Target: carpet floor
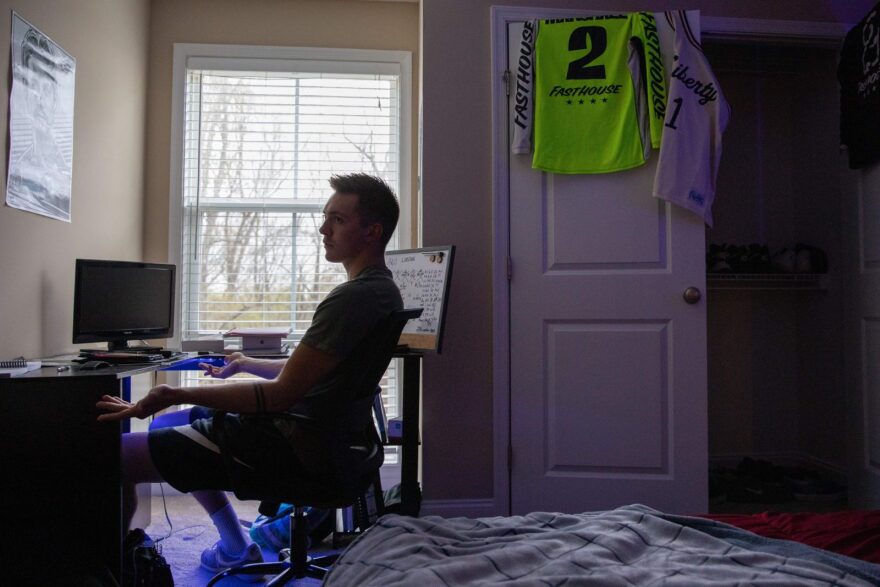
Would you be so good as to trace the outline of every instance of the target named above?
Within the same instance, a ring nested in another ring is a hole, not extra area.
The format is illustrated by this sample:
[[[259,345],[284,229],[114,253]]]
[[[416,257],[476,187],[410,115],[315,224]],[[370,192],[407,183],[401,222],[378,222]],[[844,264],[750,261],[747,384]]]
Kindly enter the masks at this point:
[[[171,567],[176,587],[204,587],[213,575],[199,567],[199,561],[201,552],[215,543],[219,537],[216,530],[205,512],[190,495],[173,494],[164,496],[164,505],[162,496],[151,496],[151,522],[145,531],[155,540],[161,539],[159,544],[162,554]],[[240,519],[251,521],[257,517],[258,501],[241,502],[230,495],[230,499]],[[228,578],[218,584],[218,587],[227,587],[264,585],[264,582],[258,583],[248,582],[235,578]],[[318,580],[307,578],[288,582],[287,586],[316,587],[322,583]],[[274,561],[278,559],[277,552],[263,548],[263,558],[267,561]]]

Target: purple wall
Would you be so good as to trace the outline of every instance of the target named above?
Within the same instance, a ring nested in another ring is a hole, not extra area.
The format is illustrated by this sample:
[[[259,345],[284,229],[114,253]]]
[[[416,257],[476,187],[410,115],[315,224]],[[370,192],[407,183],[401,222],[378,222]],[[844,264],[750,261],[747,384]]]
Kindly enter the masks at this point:
[[[422,192],[424,245],[455,244],[457,249],[443,355],[426,358],[424,369],[423,481],[425,500],[492,500],[493,496],[493,403],[492,358],[493,338],[492,315],[492,214],[491,105],[490,6],[498,3],[486,0],[422,0],[423,96],[423,151]],[[847,23],[857,22],[875,2],[866,0],[832,2],[797,0],[725,2],[692,0],[686,7],[702,10],[703,16]],[[511,0],[500,4],[554,8],[632,10],[660,10],[681,7],[681,2],[534,0],[519,2]]]

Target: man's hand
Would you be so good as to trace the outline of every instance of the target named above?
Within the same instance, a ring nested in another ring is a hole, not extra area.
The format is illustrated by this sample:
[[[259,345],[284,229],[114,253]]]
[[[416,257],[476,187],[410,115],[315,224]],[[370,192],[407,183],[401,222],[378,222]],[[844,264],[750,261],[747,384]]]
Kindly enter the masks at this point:
[[[117,421],[134,417],[143,419],[175,404],[175,388],[167,385],[160,385],[151,389],[146,396],[134,405],[116,396],[104,395],[101,400],[96,403],[96,407],[107,412],[98,416],[98,421]]]
[[[205,363],[200,363],[199,368],[204,369],[206,375],[210,377],[221,379],[225,379],[242,371],[242,363],[246,356],[239,352],[234,352],[224,358],[225,366],[218,367]]]

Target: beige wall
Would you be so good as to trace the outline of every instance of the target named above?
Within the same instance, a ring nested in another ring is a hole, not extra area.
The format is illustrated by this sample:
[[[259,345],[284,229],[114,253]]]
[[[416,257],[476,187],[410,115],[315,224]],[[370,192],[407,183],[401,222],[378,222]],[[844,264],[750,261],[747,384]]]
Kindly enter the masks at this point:
[[[418,80],[419,18],[418,4],[410,2],[372,2],[360,0],[177,0],[153,0],[150,41],[150,77],[148,100],[147,160],[147,192],[145,216],[145,259],[151,261],[163,261],[167,259],[170,170],[171,91],[173,43],[201,43],[325,47],[397,50],[411,51],[413,55],[413,80]],[[413,127],[411,153],[416,153],[416,122],[418,98],[417,88],[413,88]],[[411,194],[415,194],[416,178],[415,161],[413,157]]]
[[[613,2],[598,0],[422,0],[423,24],[423,241],[425,245],[453,243],[457,248],[443,355],[426,359],[423,378],[423,477],[425,500],[493,500],[493,467],[492,311],[491,106],[490,6],[494,4],[601,10],[613,6],[614,10],[663,9],[683,6],[700,10],[707,16],[836,22],[855,22],[874,5],[871,0],[832,3],[819,0],[796,0],[724,2],[720,0],[664,1],[624,0]]]
[[[65,223],[0,205],[0,322],[6,335],[0,342],[0,357],[49,355],[77,348],[71,342],[73,273],[74,260],[78,257],[163,261],[167,258],[171,65],[173,42],[254,44],[408,50],[413,52],[414,79],[418,79],[418,4],[410,2],[366,2],[358,0],[179,0],[52,0],[2,1],[0,30],[10,31],[10,10],[14,10],[53,39],[77,59],[73,160],[72,223]],[[8,112],[8,68],[0,92],[0,109]],[[0,60],[9,67],[9,43],[0,43]],[[2,159],[2,193],[5,200],[6,154]],[[7,115],[0,118],[2,133],[7,134]],[[417,113],[418,91],[413,92],[413,116]],[[412,151],[417,137],[414,124]]]
[[[73,269],[76,257],[139,259],[142,253],[143,163],[148,47],[149,2],[145,0],[0,0],[0,59],[4,73],[0,78],[0,130],[8,142],[2,158],[2,198],[4,203],[8,154],[9,40],[11,9],[46,34],[76,58],[75,100],[71,223],[67,223],[0,205],[0,323],[4,335],[0,341],[0,357],[43,356],[71,349]]]

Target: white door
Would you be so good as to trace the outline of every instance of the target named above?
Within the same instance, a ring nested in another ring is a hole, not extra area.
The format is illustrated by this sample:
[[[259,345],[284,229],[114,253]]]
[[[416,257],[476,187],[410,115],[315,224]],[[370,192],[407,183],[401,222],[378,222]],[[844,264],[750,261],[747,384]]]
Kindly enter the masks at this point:
[[[694,286],[705,296],[704,225],[696,216],[651,197],[657,152],[648,164],[634,170],[603,175],[557,175],[531,170],[529,155],[511,155],[509,167],[510,253],[513,268],[510,284],[510,360],[511,510],[515,514],[537,511],[581,512],[639,503],[670,512],[705,512],[708,506],[707,483],[706,299],[686,304],[682,292]],[[516,72],[521,24],[513,23],[508,29],[508,69]]]
[[[851,283],[855,297],[851,304],[855,309],[855,320],[851,321],[852,344],[849,355],[852,378],[850,388],[854,390],[848,405],[849,416],[848,426],[853,432],[850,438],[850,463],[848,478],[850,507],[873,510],[880,507],[880,163],[858,173],[858,198],[852,198],[847,202],[850,221],[858,224],[846,232],[854,237],[856,248],[852,257],[857,262]]]

